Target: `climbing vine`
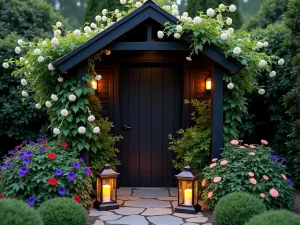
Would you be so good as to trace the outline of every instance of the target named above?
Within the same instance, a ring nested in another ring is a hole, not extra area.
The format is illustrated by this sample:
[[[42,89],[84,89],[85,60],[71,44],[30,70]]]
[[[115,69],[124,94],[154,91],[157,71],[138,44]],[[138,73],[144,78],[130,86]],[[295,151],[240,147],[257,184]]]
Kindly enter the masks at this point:
[[[108,57],[112,53],[108,50],[104,50],[89,60],[89,73],[83,78],[83,85],[77,80],[74,73],[60,74],[51,63],[86,42],[136,9],[142,6],[142,2],[135,0],[120,0],[120,3],[125,5],[125,10],[109,11],[103,8],[102,15],[95,16],[95,23],[85,23],[83,27],[72,31],[66,30],[61,22],[57,22],[53,27],[53,39],[40,39],[36,42],[30,42],[19,39],[15,50],[15,56],[3,62],[3,67],[8,68],[14,62],[18,68],[13,72],[14,76],[19,77],[24,88],[21,94],[25,101],[30,91],[35,93],[35,105],[38,111],[41,107],[46,107],[50,117],[52,133],[62,140],[70,143],[73,149],[81,150],[86,149],[96,153],[102,148],[101,142],[98,142],[101,131],[97,121],[88,106],[88,94],[94,94],[94,90],[88,85],[92,79],[101,80],[101,75],[96,73],[94,68],[95,60],[99,60],[103,57]],[[266,70],[271,72],[273,61],[278,61],[281,66],[285,61],[261,52],[261,48],[268,46],[268,42],[263,39],[259,40],[244,32],[239,35],[234,34],[234,29],[230,27],[233,22],[231,18],[222,16],[223,12],[233,12],[237,9],[234,5],[226,6],[222,4],[216,9],[208,9],[206,13],[201,12],[193,19],[186,13],[179,17],[178,5],[169,0],[158,0],[155,2],[165,10],[178,18],[179,22],[175,25],[167,24],[164,31],[159,31],[157,35],[162,39],[172,35],[179,40],[184,34],[192,39],[191,54],[187,56],[187,60],[191,61],[194,54],[199,54],[205,45],[214,45],[222,49],[226,57],[232,56],[244,64],[245,68],[235,75],[225,75],[224,80],[229,88],[225,91],[224,106],[225,122],[224,126],[225,140],[238,136],[236,128],[243,114],[247,112],[244,93],[256,90],[263,95],[265,91],[254,80],[254,74]],[[24,57],[17,58],[21,52],[25,53]]]

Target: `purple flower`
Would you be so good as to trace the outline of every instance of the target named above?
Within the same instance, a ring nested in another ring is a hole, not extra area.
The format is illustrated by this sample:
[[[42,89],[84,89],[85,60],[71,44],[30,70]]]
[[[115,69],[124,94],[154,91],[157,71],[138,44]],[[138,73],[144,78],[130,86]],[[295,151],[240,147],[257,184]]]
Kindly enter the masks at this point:
[[[84,159],[82,158],[80,158],[80,160],[83,164],[84,163]]]
[[[280,158],[278,156],[274,155],[271,154],[270,157],[272,160],[278,160]]]
[[[22,173],[26,174],[29,170],[27,167],[21,167],[20,169],[20,173]]]
[[[72,181],[76,179],[76,174],[73,172],[69,172],[68,175],[68,179]]]
[[[27,157],[31,157],[33,153],[31,152],[33,151],[27,151],[26,154]]]
[[[33,206],[34,205],[36,200],[35,199],[34,197],[30,197],[28,200],[28,202],[27,202],[29,206]]]
[[[39,149],[40,152],[45,152],[45,148],[42,147],[40,148]]]
[[[79,163],[75,162],[74,161],[73,166],[75,169],[80,169],[80,167]]]
[[[28,143],[27,142],[27,140],[25,140],[21,143],[24,144]]]
[[[31,162],[30,158],[26,158],[22,161],[26,164],[29,164]]]
[[[5,164],[5,168],[10,168],[12,166],[12,162],[8,162]]]
[[[291,181],[288,177],[287,179],[287,183],[291,185],[295,185],[294,184],[292,181],[292,179]]]
[[[63,187],[59,187],[58,189],[58,193],[62,196],[66,194],[66,189]]]
[[[283,157],[281,157],[281,159],[283,162],[287,162],[287,159]]]
[[[90,176],[90,170],[87,168],[85,168],[84,171],[87,176]]]
[[[23,177],[24,175],[25,177],[25,173],[19,172],[19,176]]]
[[[43,142],[47,140],[46,136],[45,135],[37,139],[38,142]]]
[[[63,171],[61,169],[57,169],[55,172],[56,175],[59,176],[63,174]]]
[[[278,168],[280,168],[280,164],[278,162],[274,162],[275,166]]]
[[[15,158],[15,156],[14,155],[10,155],[10,158]]]
[[[12,155],[14,152],[14,150],[11,150],[7,152],[9,153],[7,154]]]
[[[25,157],[25,153],[24,152],[20,152],[18,156],[18,158],[22,159],[23,158]]]
[[[32,146],[36,145],[35,144],[35,142],[31,141],[28,143]]]

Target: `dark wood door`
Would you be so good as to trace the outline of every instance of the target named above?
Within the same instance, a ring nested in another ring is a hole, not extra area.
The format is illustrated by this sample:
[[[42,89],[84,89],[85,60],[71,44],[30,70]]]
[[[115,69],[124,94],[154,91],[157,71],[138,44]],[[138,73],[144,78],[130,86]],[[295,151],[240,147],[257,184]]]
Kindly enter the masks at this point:
[[[121,185],[135,187],[169,187],[174,186],[174,171],[172,163],[173,154],[168,148],[169,144],[168,135],[173,134],[181,127],[181,110],[182,106],[181,91],[181,77],[180,68],[173,66],[155,66],[139,66],[123,67],[121,70],[122,89],[121,93],[122,97],[122,132],[123,138],[121,152]]]

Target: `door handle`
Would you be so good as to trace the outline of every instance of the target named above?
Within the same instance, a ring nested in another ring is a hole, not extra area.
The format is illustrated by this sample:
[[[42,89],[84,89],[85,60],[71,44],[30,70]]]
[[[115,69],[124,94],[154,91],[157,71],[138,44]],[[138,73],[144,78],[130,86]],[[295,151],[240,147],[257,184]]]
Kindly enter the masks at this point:
[[[126,125],[124,125],[123,128],[124,131],[131,130],[133,128]]]

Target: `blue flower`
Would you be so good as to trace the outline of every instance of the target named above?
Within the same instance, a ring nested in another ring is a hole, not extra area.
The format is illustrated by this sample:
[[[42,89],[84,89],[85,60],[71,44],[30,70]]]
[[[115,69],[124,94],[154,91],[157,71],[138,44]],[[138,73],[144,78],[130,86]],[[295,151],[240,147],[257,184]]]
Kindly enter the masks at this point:
[[[5,168],[10,168],[12,166],[12,162],[8,162],[5,164]]]
[[[73,172],[69,172],[68,175],[68,179],[72,181],[76,179],[76,174]]]
[[[27,167],[21,167],[20,169],[20,173],[22,173],[26,174],[29,170]]]
[[[14,150],[11,150],[7,152],[9,153],[7,154],[12,155],[14,152]]]
[[[35,199],[34,197],[30,197],[28,200],[28,202],[27,202],[29,206],[33,206],[34,205],[36,200]]]
[[[33,153],[31,152],[33,151],[27,151],[26,154],[27,157],[31,157]]]
[[[87,176],[90,176],[90,170],[87,168],[85,168],[84,171]]]
[[[278,162],[274,162],[275,166],[278,168],[280,168],[280,164]]]
[[[26,164],[29,164],[31,162],[30,158],[26,158],[22,161]]]
[[[274,155],[271,154],[270,157],[272,160],[278,160],[280,158],[278,156]]]
[[[23,177],[24,176],[27,174],[20,172],[19,171],[19,176]]]
[[[14,155],[10,155],[10,158],[15,158],[15,156]]]
[[[45,135],[37,139],[37,141],[42,143],[43,142],[47,140],[46,136]]]
[[[55,172],[56,175],[59,176],[63,174],[63,171],[61,169],[57,169]]]
[[[281,159],[283,162],[287,162],[287,159],[283,157],[281,157]]]
[[[39,149],[40,152],[45,152],[45,148],[42,147],[40,148]]]
[[[35,144],[35,142],[31,141],[28,143],[32,146],[36,145]]]
[[[287,183],[291,185],[295,185],[294,184],[292,181],[292,179],[291,181],[288,177],[287,179]]]
[[[78,159],[83,163],[84,163],[84,159],[82,158]]]
[[[25,157],[25,153],[24,152],[20,152],[18,156],[18,158],[22,159],[23,158]]]
[[[58,189],[58,193],[62,196],[66,194],[66,189],[63,187],[59,187]]]
[[[79,163],[75,162],[74,161],[73,166],[75,169],[80,169],[80,167]]]

